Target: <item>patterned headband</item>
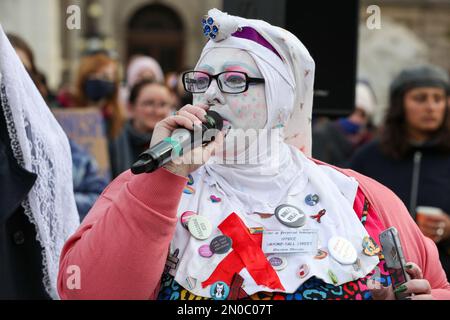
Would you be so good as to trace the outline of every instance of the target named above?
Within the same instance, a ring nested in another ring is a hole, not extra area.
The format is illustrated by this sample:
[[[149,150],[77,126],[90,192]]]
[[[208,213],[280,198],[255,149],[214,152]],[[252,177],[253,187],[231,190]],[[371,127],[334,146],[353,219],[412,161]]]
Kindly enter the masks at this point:
[[[242,27],[238,27],[237,24],[230,23],[223,18],[229,18],[228,14],[225,16],[216,18],[216,20],[211,16],[205,16],[202,20],[203,30],[203,34],[207,37],[213,41],[220,41],[232,36],[249,40],[253,41],[265,47],[270,50],[274,53],[282,60],[281,56],[279,54],[272,45],[253,28],[248,26]],[[222,24],[226,24],[224,28],[220,28]],[[220,22],[218,20],[225,20]]]

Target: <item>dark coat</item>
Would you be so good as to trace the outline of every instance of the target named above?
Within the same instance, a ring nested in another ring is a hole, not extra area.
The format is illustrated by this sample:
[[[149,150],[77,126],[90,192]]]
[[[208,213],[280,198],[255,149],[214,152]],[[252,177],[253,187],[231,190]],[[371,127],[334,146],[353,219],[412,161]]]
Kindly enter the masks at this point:
[[[42,248],[36,239],[36,229],[25,214],[21,203],[26,197],[33,185],[37,176],[21,167],[13,156],[10,141],[2,108],[0,108],[0,299],[50,299],[43,286],[42,257],[41,252]]]
[[[313,126],[312,137],[312,157],[319,160],[338,167],[345,168],[349,166],[349,161],[356,150],[365,144],[372,140],[372,135],[371,128],[365,129],[358,133],[347,133],[340,122],[346,119],[339,119],[335,121],[326,120],[323,122],[317,123]]]
[[[450,154],[443,153],[437,146],[431,143],[413,147],[406,157],[400,160],[396,160],[387,156],[382,152],[378,141],[374,141],[363,147],[358,151],[352,159],[350,164],[350,168],[374,179],[383,184],[395,192],[404,203],[408,209],[411,205],[411,194],[413,179],[413,170],[419,168],[418,172],[419,176],[418,183],[417,197],[413,199],[413,207],[422,206],[429,206],[438,207],[448,214],[450,214]],[[440,254],[440,259],[449,280],[450,278],[450,239],[445,240],[437,244]],[[414,159],[420,152],[421,158],[420,162],[416,159],[416,166],[414,167]]]
[[[149,147],[152,135],[152,133],[143,134],[136,131],[133,127],[131,119],[125,125],[120,135],[115,140],[110,143],[109,147],[112,176],[114,178],[130,168],[134,162],[138,160],[139,155]]]
[[[336,122],[326,121],[327,122],[318,124],[313,128],[312,137],[313,144],[312,145],[312,154],[313,158],[317,159],[330,164],[340,167],[345,167],[348,165],[348,161],[352,155],[354,149],[351,143],[347,138]]]

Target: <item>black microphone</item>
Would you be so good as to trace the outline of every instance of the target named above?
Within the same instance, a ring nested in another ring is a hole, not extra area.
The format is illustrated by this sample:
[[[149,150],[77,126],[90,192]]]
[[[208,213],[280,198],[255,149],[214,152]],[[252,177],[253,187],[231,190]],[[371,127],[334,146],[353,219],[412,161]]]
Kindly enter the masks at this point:
[[[198,131],[188,130],[184,128],[176,129],[171,135],[139,155],[138,160],[131,166],[131,173],[136,174],[147,173],[152,172],[166,164],[168,162],[183,155],[186,150],[191,150],[201,145],[206,144],[214,140],[215,135],[210,133],[214,133],[223,129],[223,118],[216,111],[208,111],[205,116],[206,122],[201,124],[201,135],[199,127]],[[207,131],[214,128],[215,130]]]

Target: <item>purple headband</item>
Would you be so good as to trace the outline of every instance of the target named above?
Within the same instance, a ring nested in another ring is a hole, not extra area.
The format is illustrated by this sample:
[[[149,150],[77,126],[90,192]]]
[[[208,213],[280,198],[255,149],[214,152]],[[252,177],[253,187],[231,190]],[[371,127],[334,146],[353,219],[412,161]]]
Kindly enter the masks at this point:
[[[282,60],[282,58],[272,45],[254,29],[251,27],[242,27],[241,29],[233,33],[232,36],[249,40],[253,41],[265,47],[273,52]]]

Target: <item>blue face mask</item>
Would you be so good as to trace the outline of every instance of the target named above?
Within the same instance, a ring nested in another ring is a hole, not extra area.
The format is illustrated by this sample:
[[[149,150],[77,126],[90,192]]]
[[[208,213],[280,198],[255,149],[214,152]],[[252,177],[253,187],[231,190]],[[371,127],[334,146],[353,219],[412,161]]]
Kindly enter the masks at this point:
[[[340,118],[339,121],[339,123],[344,131],[349,134],[355,134],[359,132],[361,128],[361,126],[352,122],[346,118]]]
[[[114,92],[115,88],[115,83],[111,81],[99,79],[88,79],[85,83],[84,89],[85,93],[89,100],[97,102],[103,99],[107,99],[111,97]]]

